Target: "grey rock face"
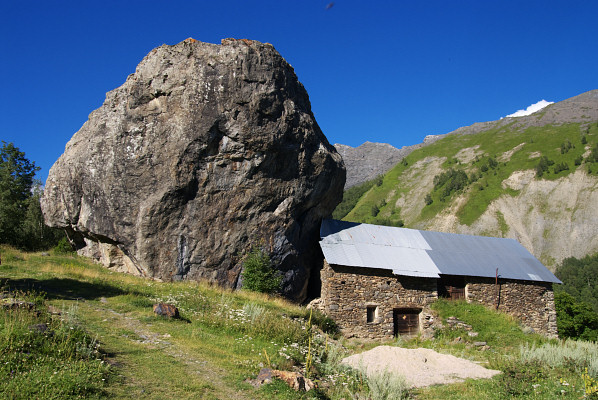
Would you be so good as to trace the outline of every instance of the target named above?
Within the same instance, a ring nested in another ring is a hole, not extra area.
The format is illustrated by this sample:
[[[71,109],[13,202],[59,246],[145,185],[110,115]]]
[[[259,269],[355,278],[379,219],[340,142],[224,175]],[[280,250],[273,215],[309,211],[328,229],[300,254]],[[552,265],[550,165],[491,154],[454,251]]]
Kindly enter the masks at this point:
[[[347,177],[345,185],[345,189],[355,186],[372,179],[387,172],[400,161],[414,150],[423,146],[421,144],[410,146],[405,146],[399,149],[389,144],[383,143],[378,143],[366,142],[355,148],[350,146],[339,144],[334,145],[336,149],[342,156],[347,170]]]
[[[67,144],[65,152],[50,170],[42,203],[46,224],[65,229],[83,252],[119,269],[165,280],[203,279],[236,288],[242,265],[242,257],[253,244],[266,247],[276,265],[284,274],[284,294],[296,300],[304,300],[311,269],[322,265],[317,244],[320,220],[329,215],[341,199],[346,175],[341,157],[328,142],[313,117],[308,96],[291,67],[271,45],[248,40],[225,39],[219,46],[188,39],[174,46],[164,45],[151,51],[122,86],[108,93],[104,105],[90,114],[89,119]]]

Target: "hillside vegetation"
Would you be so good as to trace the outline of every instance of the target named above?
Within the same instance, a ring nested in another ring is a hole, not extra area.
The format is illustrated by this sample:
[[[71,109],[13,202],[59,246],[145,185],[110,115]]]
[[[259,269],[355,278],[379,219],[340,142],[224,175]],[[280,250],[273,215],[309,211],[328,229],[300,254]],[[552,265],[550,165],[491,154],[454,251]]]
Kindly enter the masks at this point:
[[[469,380],[463,383],[418,389],[397,388],[392,397],[381,397],[372,387],[389,387],[385,377],[369,381],[360,373],[338,364],[343,356],[366,350],[379,344],[346,339],[334,332],[334,324],[323,316],[277,298],[243,291],[232,292],[193,282],[161,283],[110,271],[77,256],[25,253],[1,246],[0,282],[2,297],[0,318],[0,398],[20,399],[119,398],[286,399],[371,399],[394,398],[442,399],[478,398],[575,399],[590,394],[598,373],[597,345],[586,342],[559,342],[525,331],[510,317],[473,304],[440,301],[433,305],[442,321],[453,315],[471,326],[480,335],[471,338],[464,329],[438,329],[435,340],[393,340],[387,344],[409,347],[426,347],[473,360],[505,373],[489,380]],[[249,383],[264,366],[288,370],[299,369],[317,383],[317,389],[306,393],[294,391],[280,381],[257,388]],[[152,304],[161,301],[176,304],[182,318],[170,320],[153,315]],[[15,308],[5,306],[17,298],[31,306]],[[474,345],[474,341],[487,341],[486,351]]]
[[[574,123],[524,127],[515,120],[509,123],[500,120],[477,133],[448,135],[427,146],[412,152],[384,176],[380,185],[372,185],[343,218],[349,221],[401,226],[423,229],[516,238],[545,264],[552,266],[569,256],[580,257],[598,250],[598,241],[592,226],[586,222],[598,218],[598,212],[593,205],[598,203],[598,125]],[[345,202],[339,208],[347,207]]]

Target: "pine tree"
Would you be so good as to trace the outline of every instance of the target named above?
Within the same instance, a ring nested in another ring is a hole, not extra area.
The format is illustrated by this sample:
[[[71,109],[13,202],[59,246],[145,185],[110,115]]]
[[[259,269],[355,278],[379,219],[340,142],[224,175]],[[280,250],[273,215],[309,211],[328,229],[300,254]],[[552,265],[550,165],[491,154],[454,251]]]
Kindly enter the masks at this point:
[[[32,197],[32,191],[34,183],[34,177],[39,168],[25,157],[25,153],[21,152],[13,143],[7,143],[3,141],[0,150],[0,242],[22,247],[22,244],[25,239],[23,225],[27,212],[29,199]]]

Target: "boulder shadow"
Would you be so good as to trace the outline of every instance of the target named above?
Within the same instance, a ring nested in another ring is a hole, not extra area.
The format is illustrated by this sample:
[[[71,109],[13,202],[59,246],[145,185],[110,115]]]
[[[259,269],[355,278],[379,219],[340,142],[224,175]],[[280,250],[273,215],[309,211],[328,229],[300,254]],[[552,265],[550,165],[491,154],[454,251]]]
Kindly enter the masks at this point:
[[[33,279],[29,278],[19,279],[9,279],[0,277],[0,289],[12,291],[18,290],[25,291],[33,290],[37,292],[44,292],[46,299],[51,300],[55,299],[64,300],[75,300],[79,299],[94,300],[104,297],[111,297],[128,294],[140,294],[134,291],[124,290],[120,288],[103,282],[93,283],[67,278]]]

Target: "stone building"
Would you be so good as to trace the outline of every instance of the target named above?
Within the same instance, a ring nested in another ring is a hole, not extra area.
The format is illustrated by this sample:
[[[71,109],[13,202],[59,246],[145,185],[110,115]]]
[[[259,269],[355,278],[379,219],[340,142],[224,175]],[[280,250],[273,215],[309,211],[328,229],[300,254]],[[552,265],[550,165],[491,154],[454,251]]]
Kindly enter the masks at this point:
[[[375,339],[391,338],[398,335],[430,335],[435,321],[429,306],[440,297],[478,302],[516,316],[522,324],[550,337],[557,337],[556,316],[552,283],[562,283],[516,240],[425,231],[330,220],[323,220],[320,244],[325,260],[321,275],[322,284],[320,306],[325,313],[335,320],[344,333],[352,336]]]

